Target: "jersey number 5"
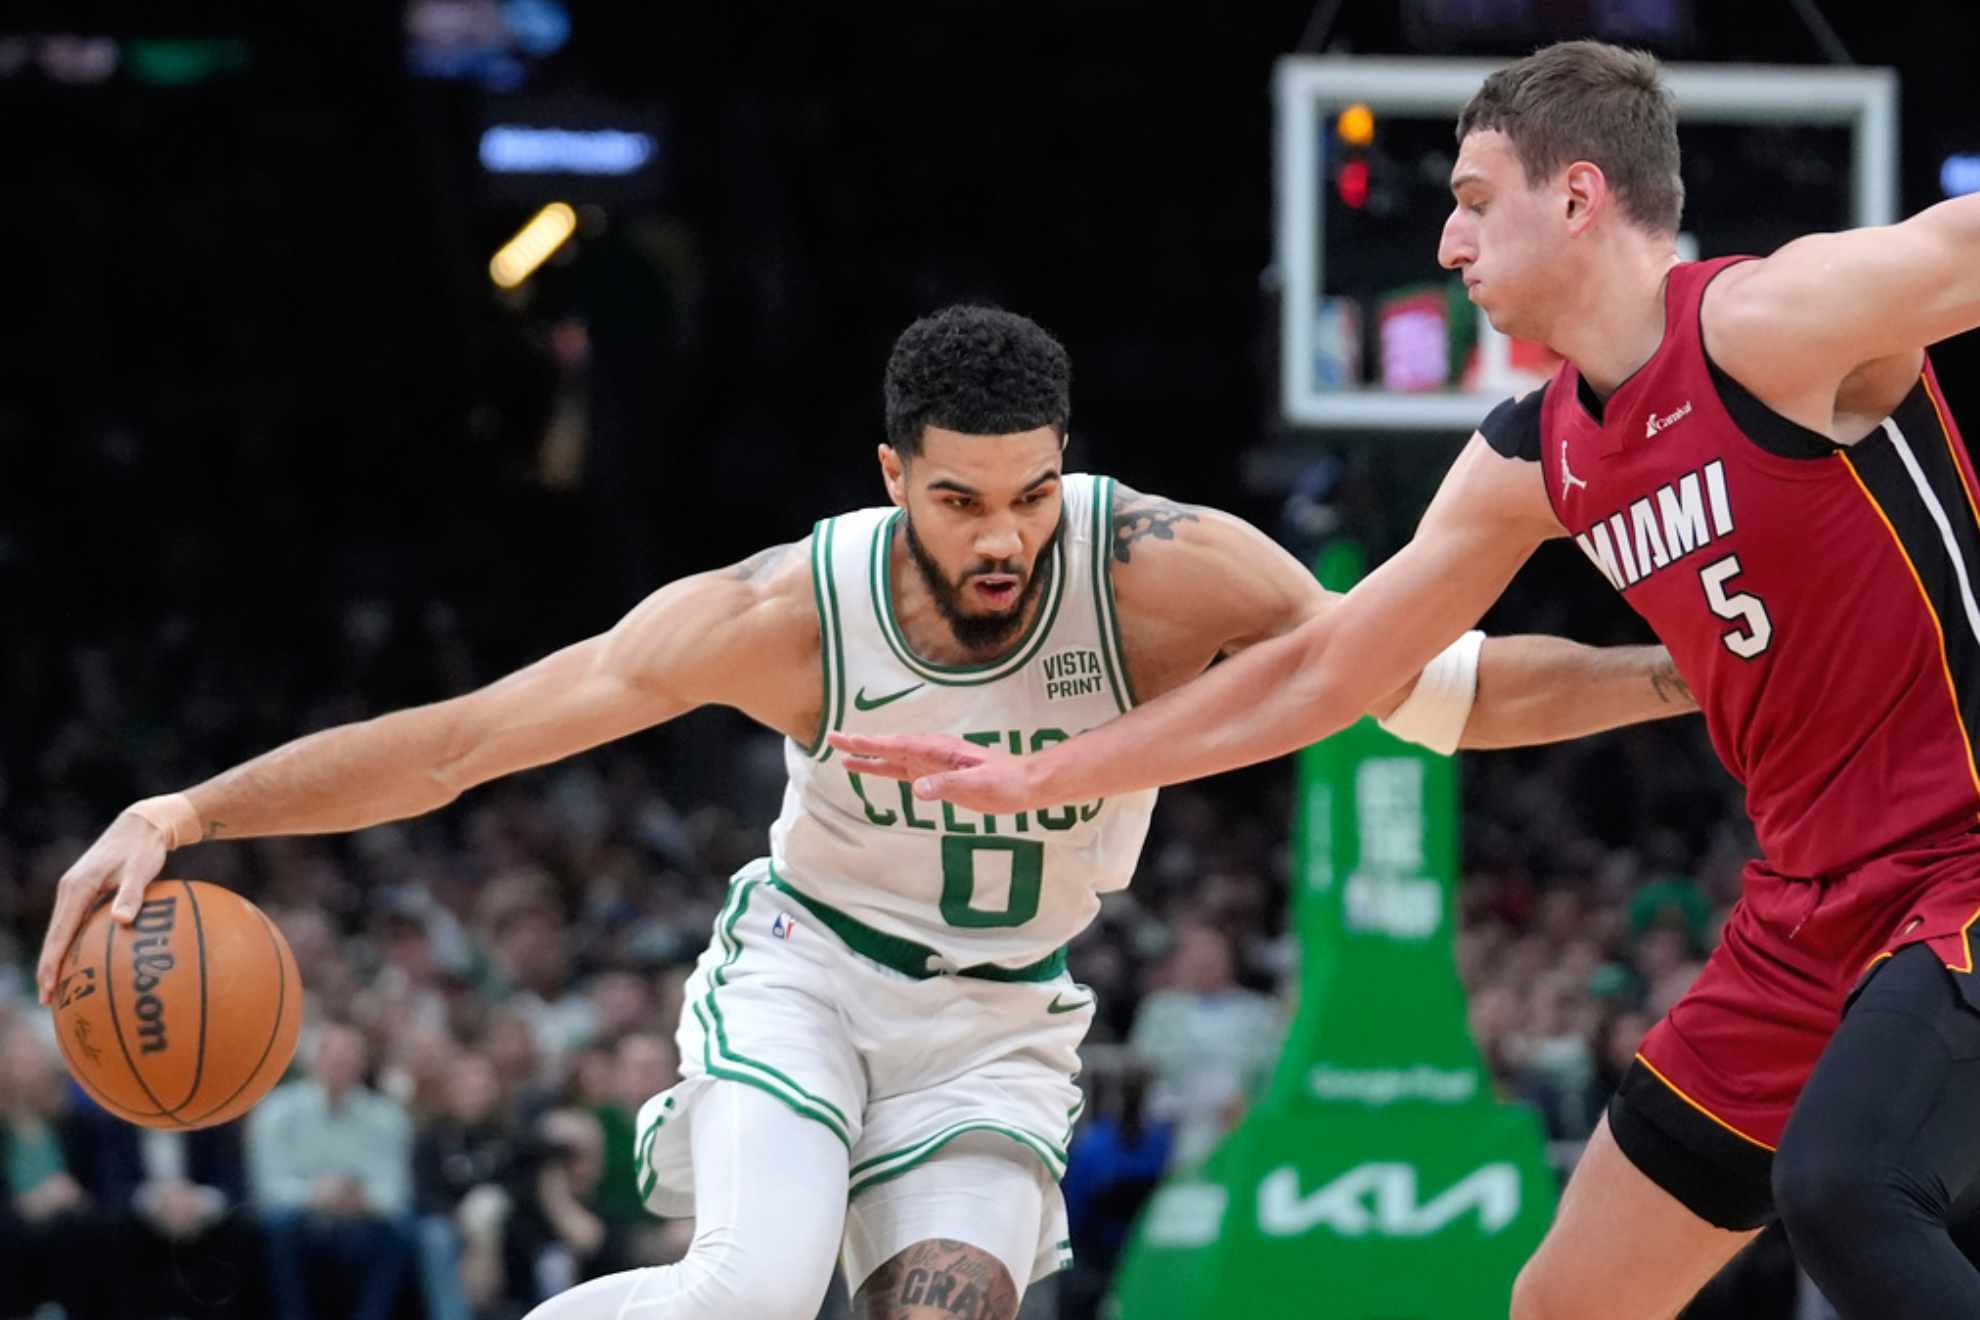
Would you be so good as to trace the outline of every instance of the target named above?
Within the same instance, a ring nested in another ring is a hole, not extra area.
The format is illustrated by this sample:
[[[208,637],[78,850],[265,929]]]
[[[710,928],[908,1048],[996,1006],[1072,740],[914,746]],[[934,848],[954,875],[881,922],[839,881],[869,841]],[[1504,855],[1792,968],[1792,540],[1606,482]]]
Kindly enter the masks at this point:
[[[1043,844],[1035,841],[992,837],[950,835],[941,838],[943,882],[940,910],[945,921],[952,926],[971,928],[1019,926],[1037,915],[1042,883]],[[978,858],[987,851],[1009,854],[1010,878],[1007,902],[1003,910],[983,910],[973,906]]]
[[[1731,580],[1740,574],[1741,568],[1737,555],[1728,555],[1702,568],[1699,575],[1710,607],[1715,614],[1724,619],[1739,621],[1744,626],[1721,633],[1721,641],[1731,653],[1743,659],[1754,659],[1770,646],[1773,635],[1773,626],[1763,601],[1755,595],[1745,592],[1728,593],[1726,589]]]

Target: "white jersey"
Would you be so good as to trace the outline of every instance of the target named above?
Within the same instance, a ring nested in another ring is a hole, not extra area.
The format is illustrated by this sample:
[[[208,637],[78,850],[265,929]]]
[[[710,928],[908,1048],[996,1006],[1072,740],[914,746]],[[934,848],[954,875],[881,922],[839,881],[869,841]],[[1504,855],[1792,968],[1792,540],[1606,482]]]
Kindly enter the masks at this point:
[[[899,948],[937,973],[990,964],[1012,970],[1050,958],[1095,918],[1101,893],[1128,885],[1147,832],[1155,791],[1000,816],[915,799],[906,783],[851,775],[823,738],[826,730],[874,734],[943,732],[1020,754],[1034,753],[1115,717],[1131,706],[1109,571],[1114,481],[1070,474],[1063,479],[1064,519],[1057,543],[1040,554],[1036,572],[1044,575],[1035,620],[1002,660],[981,666],[944,666],[915,656],[893,615],[890,549],[905,516],[894,508],[868,509],[820,521],[811,536],[811,567],[821,629],[825,704],[816,744],[786,743],[789,785],[770,839],[776,878],[827,920],[842,915],[903,944]]]

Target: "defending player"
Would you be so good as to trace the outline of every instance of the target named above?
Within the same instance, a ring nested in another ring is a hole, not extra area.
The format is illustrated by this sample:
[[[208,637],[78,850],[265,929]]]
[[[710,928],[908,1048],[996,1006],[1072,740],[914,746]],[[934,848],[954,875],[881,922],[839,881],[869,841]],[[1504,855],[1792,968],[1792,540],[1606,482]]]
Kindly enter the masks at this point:
[[[1411,543],[1319,620],[1048,756],[1009,762],[932,741],[865,745],[871,770],[932,778],[922,789],[986,811],[1129,792],[1271,757],[1330,734],[1478,618],[1540,541],[1569,535],[1664,640],[1700,700],[1721,759],[1742,782],[1763,852],[1704,975],[1651,1033],[1569,1185],[1556,1225],[1515,1288],[1515,1317],[1669,1317],[1768,1219],[1782,1217],[1802,1263],[1847,1317],[1980,1316],[1980,1279],[1945,1229],[1950,1206],[1980,1175],[1980,1000],[1969,933],[1980,911],[1980,780],[1970,734],[1980,716],[1980,515],[1974,470],[1922,349],[1980,324],[1980,197],[1946,201],[1897,226],[1804,237],[1764,259],[1680,263],[1674,247],[1682,198],[1675,120],[1652,57],[1583,41],[1555,46],[1492,75],[1461,115],[1452,212],[1438,254],[1502,332],[1545,343],[1568,360],[1545,389],[1493,411],[1446,478]]]
[[[40,968],[42,992],[90,900],[110,888],[127,914],[171,846],[206,838],[350,830],[435,809],[476,783],[577,752],[712,702],[733,706],[785,736],[790,785],[766,858],[739,873],[688,990],[679,1035],[685,1080],[641,1111],[636,1166],[656,1211],[696,1214],[696,1240],[682,1264],[596,1280],[542,1306],[543,1320],[633,1314],[660,1320],[811,1320],[841,1252],[860,1318],[898,1320],[931,1312],[1009,1320],[1026,1285],[1060,1266],[1067,1234],[1056,1182],[1079,1104],[1077,1048],[1094,1013],[1091,996],[1065,974],[1064,945],[1133,874],[1154,794],[1070,798],[988,815],[920,804],[900,785],[849,774],[826,735],[939,727],[992,746],[1033,754],[1196,676],[1214,659],[1328,614],[1333,601],[1292,558],[1240,520],[1120,490],[1109,479],[1062,473],[1070,370],[1062,347],[1033,323],[1008,313],[957,307],[913,325],[888,362],[881,472],[893,505],[822,520],[806,540],[662,588],[614,628],[471,695],[306,737],[172,798],[150,800],[121,817],[62,881]],[[1694,708],[1659,647],[1598,651],[1544,638],[1483,641],[1473,633],[1434,662],[1407,701],[1371,694],[1401,732],[1446,749],[1560,738]]]

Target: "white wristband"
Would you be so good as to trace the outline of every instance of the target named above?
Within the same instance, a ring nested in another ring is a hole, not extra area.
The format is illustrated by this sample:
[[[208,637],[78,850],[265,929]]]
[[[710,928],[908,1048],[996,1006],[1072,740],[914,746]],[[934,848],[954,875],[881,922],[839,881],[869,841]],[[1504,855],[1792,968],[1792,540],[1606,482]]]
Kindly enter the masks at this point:
[[[184,792],[140,800],[126,809],[154,826],[163,835],[168,851],[200,842],[204,831],[195,808]]]
[[[1485,637],[1481,631],[1469,631],[1425,666],[1411,694],[1388,716],[1379,721],[1382,727],[1397,737],[1448,755],[1456,751],[1475,699],[1480,653]]]

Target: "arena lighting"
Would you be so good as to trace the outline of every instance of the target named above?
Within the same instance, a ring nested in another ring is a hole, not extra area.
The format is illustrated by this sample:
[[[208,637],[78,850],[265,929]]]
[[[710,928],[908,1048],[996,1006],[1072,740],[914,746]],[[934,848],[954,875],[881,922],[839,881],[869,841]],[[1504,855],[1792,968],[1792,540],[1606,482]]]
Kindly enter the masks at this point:
[[[657,141],[648,133],[609,129],[579,130],[506,124],[487,128],[479,143],[479,160],[490,173],[559,173],[585,175],[631,175],[647,164],[657,152]]]
[[[1338,189],[1341,200],[1349,208],[1359,210],[1366,206],[1370,187],[1369,166],[1364,160],[1351,160],[1341,167],[1338,178]]]
[[[1336,128],[1337,134],[1344,144],[1354,147],[1365,147],[1372,142],[1375,122],[1372,110],[1366,103],[1356,102],[1343,110],[1338,117]]]
[[[537,213],[506,243],[491,258],[489,270],[492,281],[501,288],[512,289],[520,285],[570,238],[577,226],[577,216],[572,207],[562,202],[552,202]]]
[[[1950,198],[1980,191],[1980,153],[1952,153],[1944,159],[1940,173],[1940,181],[1944,195]]]

